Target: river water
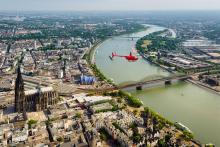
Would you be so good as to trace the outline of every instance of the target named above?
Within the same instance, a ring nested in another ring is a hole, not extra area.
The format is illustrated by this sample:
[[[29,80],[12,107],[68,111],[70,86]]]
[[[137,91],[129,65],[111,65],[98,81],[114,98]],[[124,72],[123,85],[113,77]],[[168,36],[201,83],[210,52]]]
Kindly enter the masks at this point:
[[[143,101],[144,105],[151,108],[173,122],[181,122],[193,131],[195,138],[199,140],[203,143],[213,143],[217,146],[220,146],[220,96],[204,89],[196,86],[190,83],[182,82],[169,86],[164,86],[156,88],[149,89],[142,91],[129,91],[135,96],[139,97]],[[128,35],[119,36],[109,39],[104,42],[97,48],[95,56],[95,61],[99,69],[109,78],[113,79],[115,83],[120,84],[131,83],[136,81],[156,79],[157,78],[170,76],[171,74],[156,66],[151,64],[143,59],[140,59],[136,62],[129,62],[122,58],[115,58],[113,61],[109,59],[109,55],[113,52],[117,52],[117,54],[127,55],[132,49],[135,45],[136,40],[134,40],[125,37],[143,37],[143,36],[153,32],[163,30],[164,28],[156,26],[151,26],[148,30]]]

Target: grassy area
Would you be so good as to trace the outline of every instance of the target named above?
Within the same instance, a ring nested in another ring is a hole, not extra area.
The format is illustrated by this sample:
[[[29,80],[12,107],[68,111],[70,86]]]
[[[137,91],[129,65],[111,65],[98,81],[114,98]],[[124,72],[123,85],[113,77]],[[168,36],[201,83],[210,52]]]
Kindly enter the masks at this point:
[[[116,111],[122,108],[119,108],[117,104],[112,100],[107,100],[109,101],[104,101],[93,104],[96,105],[102,104],[107,102],[108,103],[113,106],[112,107],[111,109],[104,109],[98,110],[94,113],[98,113],[112,111]]]
[[[137,50],[142,51],[140,52],[150,51],[150,52],[154,51],[158,51],[162,49],[165,50],[170,51],[179,49],[180,40],[175,38],[164,37],[160,36],[163,33],[167,31],[168,30],[163,30],[165,31],[161,31],[155,32],[151,34],[145,36],[137,41],[136,46]]]
[[[143,40],[143,44],[140,46],[143,48],[147,48],[147,46],[152,44],[153,43],[149,40]]]

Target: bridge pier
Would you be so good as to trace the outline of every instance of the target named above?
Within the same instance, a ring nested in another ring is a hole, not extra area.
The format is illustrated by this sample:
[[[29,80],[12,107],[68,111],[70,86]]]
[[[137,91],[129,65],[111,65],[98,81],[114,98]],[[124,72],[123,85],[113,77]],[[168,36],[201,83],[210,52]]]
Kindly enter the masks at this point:
[[[181,76],[165,77],[166,78],[152,80],[150,81],[146,81],[133,84],[127,85],[120,87],[120,89],[129,90],[135,90],[135,89],[139,91],[140,90],[141,90],[154,87],[162,86],[166,85],[170,85],[179,81],[183,81],[188,79],[190,77],[188,76],[183,75]]]
[[[142,86],[138,86],[137,85],[136,90],[141,91],[142,90]]]
[[[171,80],[167,80],[166,82],[165,80],[165,85],[171,85],[172,83],[172,81]]]

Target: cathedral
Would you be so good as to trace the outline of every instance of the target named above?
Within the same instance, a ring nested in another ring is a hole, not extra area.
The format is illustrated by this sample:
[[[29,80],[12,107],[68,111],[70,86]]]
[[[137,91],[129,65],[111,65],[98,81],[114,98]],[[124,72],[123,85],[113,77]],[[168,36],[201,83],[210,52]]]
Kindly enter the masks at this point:
[[[31,112],[36,111],[40,111],[44,110],[48,108],[48,106],[53,105],[56,103],[58,97],[58,93],[51,87],[50,86],[46,87],[41,87],[40,85],[38,86],[34,89],[29,90],[25,90],[24,85],[24,83],[21,72],[20,67],[18,67],[17,72],[17,76],[15,84],[15,111],[21,113]]]

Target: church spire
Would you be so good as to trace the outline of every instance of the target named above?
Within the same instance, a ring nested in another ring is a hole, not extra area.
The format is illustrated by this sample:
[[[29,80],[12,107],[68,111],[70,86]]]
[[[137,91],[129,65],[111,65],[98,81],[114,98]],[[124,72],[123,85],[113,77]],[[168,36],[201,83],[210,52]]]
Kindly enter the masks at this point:
[[[24,115],[26,111],[25,102],[25,97],[24,88],[24,84],[21,72],[20,66],[18,66],[17,71],[17,76],[15,84],[15,111],[20,113],[24,113]]]

